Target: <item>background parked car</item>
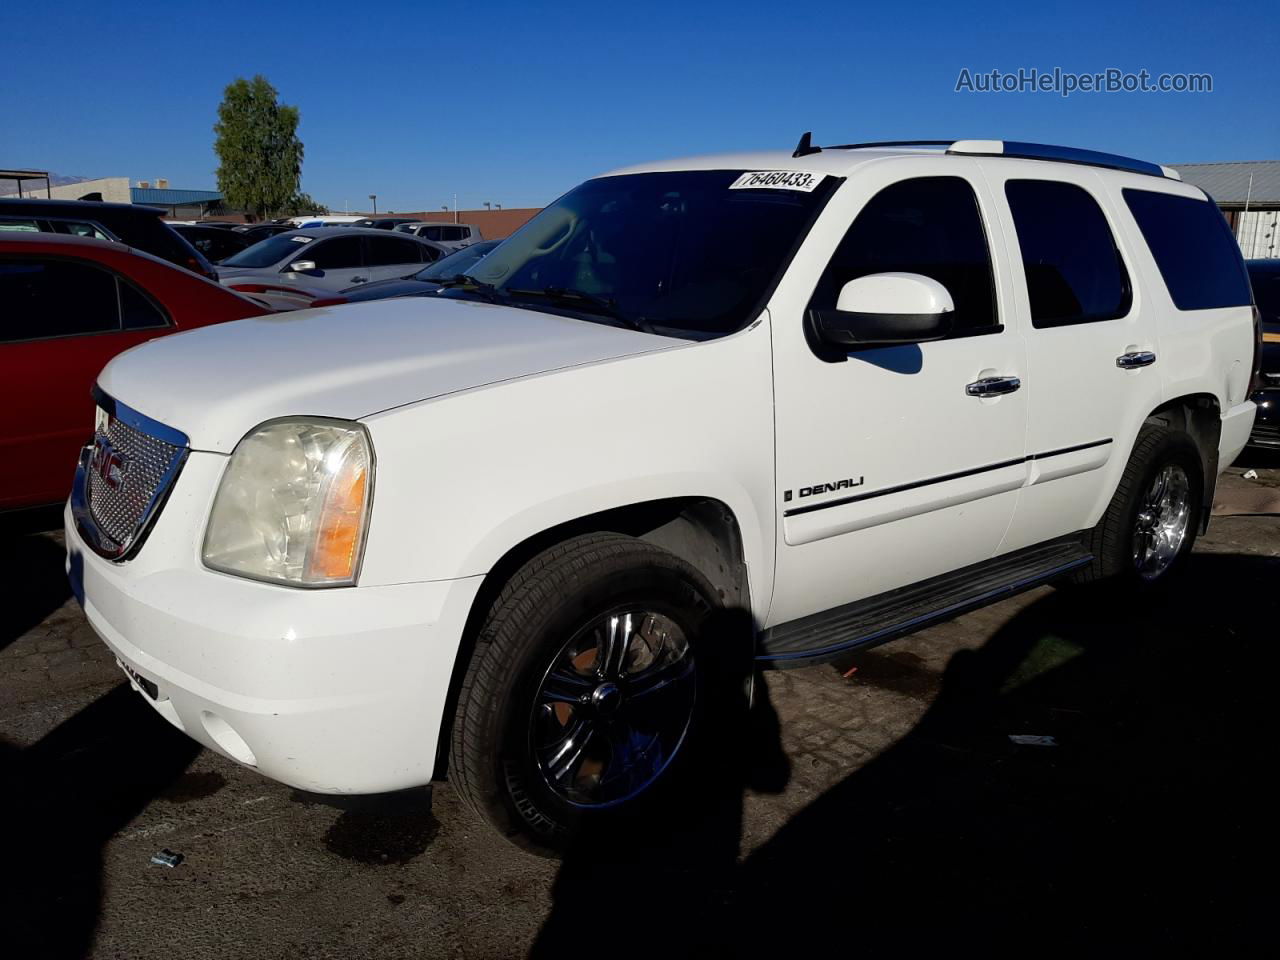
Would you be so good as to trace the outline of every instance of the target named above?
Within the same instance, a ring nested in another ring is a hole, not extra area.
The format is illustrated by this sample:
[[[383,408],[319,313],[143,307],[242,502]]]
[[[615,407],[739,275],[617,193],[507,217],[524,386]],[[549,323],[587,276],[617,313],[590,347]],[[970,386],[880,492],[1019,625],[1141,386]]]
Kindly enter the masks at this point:
[[[337,225],[352,225],[364,218],[359,215],[311,215],[291,218],[285,222],[291,223],[297,228],[313,228],[318,226]]]
[[[189,242],[193,247],[214,264],[253,245],[255,241],[229,228],[220,228],[202,224],[188,225],[173,225],[172,229]]]
[[[1262,372],[1260,388],[1252,398],[1258,406],[1254,427],[1250,439],[1252,445],[1280,450],[1280,259],[1247,261],[1247,265],[1253,289],[1255,301],[1261,316],[1262,328]]]
[[[355,302],[405,296],[421,296],[434,294],[440,287],[440,282],[469,272],[471,268],[500,243],[500,241],[484,241],[454,252],[418,272],[407,277],[357,285],[342,291],[339,296],[325,299],[322,306],[342,302]]]
[[[94,403],[89,393],[101,368],[117,353],[148,340],[184,329],[268,313],[266,308],[186,270],[109,240],[52,234],[18,233],[0,235],[0,366],[5,372],[5,402],[0,405],[0,462],[11,468],[0,472],[0,511],[63,501],[69,492],[80,448],[92,436]]]
[[[411,217],[380,217],[376,218],[366,218],[356,221],[352,226],[389,230],[398,228],[403,225],[423,223],[420,219]]]
[[[291,224],[269,223],[258,223],[256,224],[245,224],[237,225],[233,228],[235,232],[249,239],[252,244],[280,233],[287,232],[295,227]]]
[[[479,228],[468,224],[418,222],[403,224],[395,228],[399,232],[409,233],[414,236],[421,237],[454,249],[458,249],[483,239]]]
[[[209,261],[161,219],[164,211],[148,206],[87,201],[35,200],[0,199],[0,231],[20,231],[67,234],[117,241],[214,280],[218,276]]]
[[[259,242],[224,261],[218,268],[219,282],[229,285],[251,280],[332,293],[367,282],[406,276],[421,270],[423,264],[433,263],[448,252],[442,245],[418,238],[391,234],[386,231],[357,228],[334,230],[322,228],[289,231]]]

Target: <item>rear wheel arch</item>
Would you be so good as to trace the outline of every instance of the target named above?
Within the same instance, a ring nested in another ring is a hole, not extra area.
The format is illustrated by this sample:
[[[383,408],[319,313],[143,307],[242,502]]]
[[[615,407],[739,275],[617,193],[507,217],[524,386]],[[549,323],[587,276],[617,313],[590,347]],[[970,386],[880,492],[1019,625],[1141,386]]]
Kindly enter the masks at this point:
[[[734,512],[722,500],[706,497],[680,497],[625,505],[566,521],[532,535],[508,548],[489,570],[473,601],[455,659],[436,749],[434,779],[445,777],[452,731],[462,681],[475,650],[476,637],[488,613],[506,583],[526,563],[544,551],[560,543],[590,534],[611,533],[626,535],[659,546],[693,566],[713,586],[723,607],[750,611],[750,590],[741,528]]]
[[[1217,396],[1202,393],[1185,395],[1163,403],[1147,416],[1145,423],[1185,433],[1191,437],[1199,450],[1203,473],[1202,484],[1203,503],[1200,518],[1200,534],[1206,531],[1215,493],[1219,467],[1219,445],[1221,430],[1221,406]]]

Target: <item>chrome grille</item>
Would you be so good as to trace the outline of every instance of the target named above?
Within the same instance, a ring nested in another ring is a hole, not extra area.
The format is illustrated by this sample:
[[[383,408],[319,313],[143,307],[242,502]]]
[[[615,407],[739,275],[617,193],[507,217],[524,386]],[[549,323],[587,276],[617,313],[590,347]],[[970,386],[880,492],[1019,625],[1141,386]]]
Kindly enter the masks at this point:
[[[72,507],[80,533],[95,551],[112,559],[123,560],[137,546],[159,510],[184,461],[187,450],[186,436],[98,393],[99,406],[93,444],[83,450],[72,494]]]
[[[1274,423],[1255,423],[1250,440],[1251,444],[1280,447],[1280,424]]]

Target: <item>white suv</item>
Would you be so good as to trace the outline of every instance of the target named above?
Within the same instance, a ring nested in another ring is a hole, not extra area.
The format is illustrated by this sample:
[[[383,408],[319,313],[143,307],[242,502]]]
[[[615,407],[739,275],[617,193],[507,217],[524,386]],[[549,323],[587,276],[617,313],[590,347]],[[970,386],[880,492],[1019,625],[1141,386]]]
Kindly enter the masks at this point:
[[[807,664],[883,641],[1055,577],[1128,579],[1137,587],[1169,578],[1207,521],[1217,475],[1249,438],[1258,337],[1244,265],[1220,214],[1203,193],[1158,166],[1101,154],[996,141],[811,148],[806,138],[796,150],[648,163],[590,180],[558,200],[437,297],[381,301],[210,327],[127,351],[100,374],[95,443],[84,452],[66,517],[69,570],[89,620],[156,711],[205,745],[270,777],[313,792],[370,793],[425,784],[446,765],[462,796],[504,832],[545,848],[671,788],[695,745],[743,653],[762,667]]]

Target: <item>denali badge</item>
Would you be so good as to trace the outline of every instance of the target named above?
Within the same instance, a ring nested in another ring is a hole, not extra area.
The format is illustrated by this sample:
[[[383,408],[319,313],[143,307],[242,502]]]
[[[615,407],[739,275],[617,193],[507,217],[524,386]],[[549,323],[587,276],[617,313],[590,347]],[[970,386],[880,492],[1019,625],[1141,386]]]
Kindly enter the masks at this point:
[[[860,476],[856,478],[847,478],[832,482],[816,484],[799,488],[798,493],[798,498],[805,498],[813,495],[855,488],[861,486],[864,482],[864,477]],[[784,495],[784,502],[791,502],[793,498],[793,490],[785,490]]]
[[[108,438],[100,434],[95,437],[94,449],[90,460],[90,469],[98,475],[110,489],[119,490],[123,483],[128,469],[129,461],[112,446]]]

